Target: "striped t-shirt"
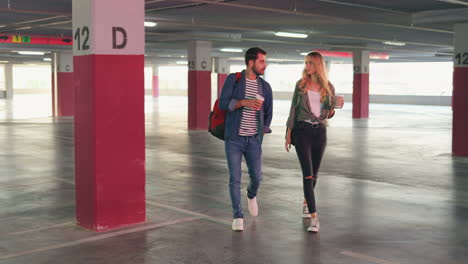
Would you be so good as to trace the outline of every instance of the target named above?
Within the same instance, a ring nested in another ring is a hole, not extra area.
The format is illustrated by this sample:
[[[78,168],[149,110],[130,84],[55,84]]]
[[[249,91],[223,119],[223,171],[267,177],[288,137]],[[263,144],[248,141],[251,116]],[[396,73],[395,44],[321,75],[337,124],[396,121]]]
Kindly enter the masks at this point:
[[[257,111],[253,110],[247,106],[242,109],[241,124],[240,122],[239,136],[253,136],[257,134],[257,126],[258,118]],[[258,85],[257,80],[252,80],[246,79],[246,90],[245,99],[255,99],[258,92]]]

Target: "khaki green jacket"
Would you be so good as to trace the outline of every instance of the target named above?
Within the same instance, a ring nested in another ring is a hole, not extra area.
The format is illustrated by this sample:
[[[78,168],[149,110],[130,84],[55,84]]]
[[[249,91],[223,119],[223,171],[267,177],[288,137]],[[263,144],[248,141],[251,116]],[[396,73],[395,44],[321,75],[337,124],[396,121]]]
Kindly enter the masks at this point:
[[[334,112],[335,104],[335,90],[333,85],[329,82],[330,87],[332,92],[331,101],[328,97],[322,104],[320,116],[316,116],[312,113],[307,94],[302,94],[299,87],[300,81],[296,83],[295,89],[292,100],[291,105],[289,116],[286,124],[288,128],[293,129],[296,121],[310,120],[321,123],[326,125],[328,119],[332,117]]]

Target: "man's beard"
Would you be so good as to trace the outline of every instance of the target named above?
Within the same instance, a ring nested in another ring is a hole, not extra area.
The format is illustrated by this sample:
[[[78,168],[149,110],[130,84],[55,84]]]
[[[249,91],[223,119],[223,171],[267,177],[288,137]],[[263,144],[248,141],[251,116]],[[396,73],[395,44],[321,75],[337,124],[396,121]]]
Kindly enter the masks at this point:
[[[257,76],[264,75],[262,74],[258,71],[257,72],[257,68],[255,64],[253,68],[252,69],[252,70]]]

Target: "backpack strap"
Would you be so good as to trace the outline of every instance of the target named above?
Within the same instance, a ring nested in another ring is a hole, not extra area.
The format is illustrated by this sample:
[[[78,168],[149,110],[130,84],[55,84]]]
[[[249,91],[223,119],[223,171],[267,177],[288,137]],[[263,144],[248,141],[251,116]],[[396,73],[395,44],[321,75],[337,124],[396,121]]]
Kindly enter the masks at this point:
[[[236,72],[236,83],[239,83],[241,78],[242,78],[242,73],[240,72]]]

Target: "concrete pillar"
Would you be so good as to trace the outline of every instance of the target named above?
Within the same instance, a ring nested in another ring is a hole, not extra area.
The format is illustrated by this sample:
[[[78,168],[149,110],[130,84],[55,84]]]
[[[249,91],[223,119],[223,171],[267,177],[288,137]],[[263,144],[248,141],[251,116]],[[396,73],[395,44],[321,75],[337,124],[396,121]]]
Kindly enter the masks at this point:
[[[454,61],[453,84],[453,93],[452,97],[453,107],[453,120],[452,143],[452,154],[456,156],[461,156],[468,157],[468,23],[455,25],[454,50]]]
[[[145,11],[144,0],[73,0],[73,35],[75,110],[75,149],[76,209],[78,225],[96,231],[107,230],[144,222],[146,218],[145,195],[145,148],[144,113],[144,23]]]
[[[212,69],[211,52],[211,42],[195,40],[188,42],[188,64],[189,68],[188,75],[188,128],[191,130],[206,130],[208,126],[208,119],[211,109],[211,73]]]
[[[58,65],[57,66],[57,116],[73,116],[74,112],[74,104],[73,75],[73,54],[70,52],[63,52],[58,54],[57,61]]]
[[[158,65],[153,65],[152,70],[153,68],[152,86],[152,94],[153,98],[158,98],[159,96],[159,76]]]
[[[217,74],[217,93],[218,97],[220,96],[222,88],[227,77],[230,72],[229,71],[229,66],[228,62],[226,58],[216,58],[216,65],[215,70]]]
[[[353,100],[352,98],[353,106],[353,118],[369,118],[369,51],[358,50],[353,52],[353,70],[354,74],[353,87]]]
[[[5,69],[5,87],[6,89],[5,94],[5,98],[8,99],[12,99],[14,94],[13,85],[13,64],[9,63],[4,65]]]
[[[328,74],[330,72],[331,64],[331,60],[325,60],[325,64],[327,72]]]
[[[57,52],[52,52],[51,55],[52,60],[51,63],[51,89],[52,115],[53,117],[57,117],[58,101],[58,90],[57,92],[58,84],[58,57]]]

